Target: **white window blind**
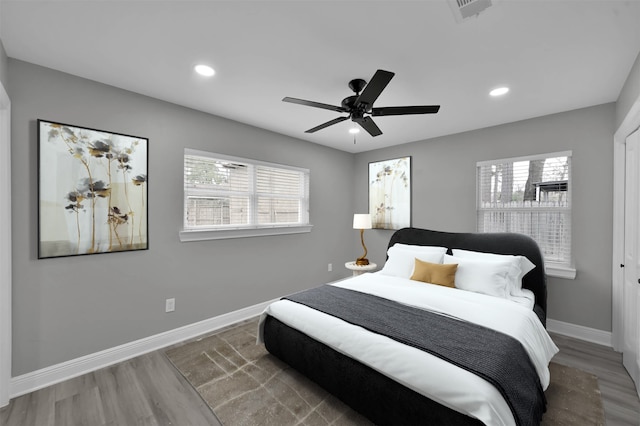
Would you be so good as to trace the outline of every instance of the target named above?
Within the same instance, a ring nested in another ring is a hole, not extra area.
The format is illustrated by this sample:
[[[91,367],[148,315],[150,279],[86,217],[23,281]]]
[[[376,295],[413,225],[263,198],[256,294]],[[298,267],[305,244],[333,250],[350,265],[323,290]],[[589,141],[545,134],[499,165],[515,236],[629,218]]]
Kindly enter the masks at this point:
[[[301,199],[305,197],[306,187],[306,179],[303,173],[294,170],[290,170],[274,167],[260,166],[256,166],[256,174],[257,220],[258,224],[299,223],[301,219]]]
[[[304,169],[187,149],[184,156],[184,231],[205,230],[221,230],[303,225],[309,225],[308,203],[309,195],[309,171]]]
[[[534,156],[479,162],[477,166],[477,232],[514,232],[526,234],[534,238],[540,247],[547,266],[572,269],[571,236],[571,151]]]

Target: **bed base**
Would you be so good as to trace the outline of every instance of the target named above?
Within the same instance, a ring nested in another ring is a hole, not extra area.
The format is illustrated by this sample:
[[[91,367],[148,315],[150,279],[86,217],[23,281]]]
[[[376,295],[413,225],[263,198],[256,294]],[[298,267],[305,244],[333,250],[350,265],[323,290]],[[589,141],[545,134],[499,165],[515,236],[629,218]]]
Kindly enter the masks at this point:
[[[322,387],[374,423],[380,425],[482,425],[482,422],[444,406],[404,386],[371,368],[311,338],[305,334],[288,326],[271,316],[267,316],[264,325],[265,346],[268,351]]]

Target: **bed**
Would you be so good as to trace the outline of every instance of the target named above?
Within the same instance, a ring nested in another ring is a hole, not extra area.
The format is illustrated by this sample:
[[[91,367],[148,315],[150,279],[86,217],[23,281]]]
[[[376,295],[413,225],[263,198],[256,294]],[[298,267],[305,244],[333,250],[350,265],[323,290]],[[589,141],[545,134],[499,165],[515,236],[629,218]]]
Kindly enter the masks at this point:
[[[259,337],[269,352],[314,381],[376,424],[477,425],[539,424],[544,409],[544,391],[549,381],[548,362],[558,350],[546,332],[546,279],[540,250],[532,238],[519,234],[453,233],[414,228],[405,228],[395,232],[389,241],[387,262],[380,272],[368,273],[297,294],[271,304],[261,316]],[[462,365],[456,355],[434,353],[431,346],[441,346],[437,339],[450,339],[454,347],[467,338],[470,346],[491,342],[478,349],[482,355],[471,355],[471,364],[487,359],[488,368]],[[414,278],[418,272],[419,256],[429,268],[444,269],[433,264],[456,266],[456,288],[427,284]],[[396,314],[384,314],[380,320],[365,319],[382,325],[357,324],[360,317],[386,308],[387,303],[401,315],[419,315],[396,319],[413,327],[400,327],[387,324]],[[522,289],[513,289],[511,280],[515,264],[522,265],[518,279]],[[491,278],[490,289],[477,292],[473,284]],[[496,369],[504,377],[496,379],[475,368]],[[453,332],[441,328],[450,322],[455,326],[476,327]],[[495,287],[502,297],[493,296],[493,282],[503,278],[506,284]],[[386,334],[386,328],[402,328],[400,338]],[[407,257],[411,259],[414,280],[406,276]],[[433,261],[432,251],[446,250],[439,261]],[[305,298],[313,299],[321,305],[310,307]],[[517,376],[523,390],[515,389],[513,382]],[[412,256],[420,249],[429,254]],[[333,313],[334,305],[346,312]],[[493,338],[506,340],[503,351],[502,340],[493,343]],[[523,413],[522,404],[532,407]],[[384,303],[383,307],[368,303]],[[531,400],[521,401],[523,395]]]

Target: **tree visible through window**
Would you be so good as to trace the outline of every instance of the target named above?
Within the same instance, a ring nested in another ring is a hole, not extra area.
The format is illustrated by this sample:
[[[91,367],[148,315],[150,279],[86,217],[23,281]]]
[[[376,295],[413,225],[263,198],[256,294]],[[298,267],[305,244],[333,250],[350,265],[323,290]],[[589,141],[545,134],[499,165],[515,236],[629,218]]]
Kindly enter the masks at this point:
[[[516,232],[529,235],[537,241],[545,258],[545,263],[571,268],[572,264],[571,251],[571,152],[563,152],[536,156],[481,162],[477,165],[477,184],[478,188],[477,213],[478,222],[477,227],[479,232]]]

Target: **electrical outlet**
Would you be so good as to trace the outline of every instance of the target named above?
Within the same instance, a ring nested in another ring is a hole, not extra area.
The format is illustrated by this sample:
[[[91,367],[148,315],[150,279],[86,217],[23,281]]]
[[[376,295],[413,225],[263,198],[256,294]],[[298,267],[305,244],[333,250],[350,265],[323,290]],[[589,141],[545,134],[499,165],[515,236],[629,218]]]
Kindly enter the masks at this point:
[[[165,312],[171,312],[175,311],[175,298],[169,298],[171,299],[166,299],[165,306]]]
[[[328,266],[328,272],[332,272],[332,263],[329,263]]]

